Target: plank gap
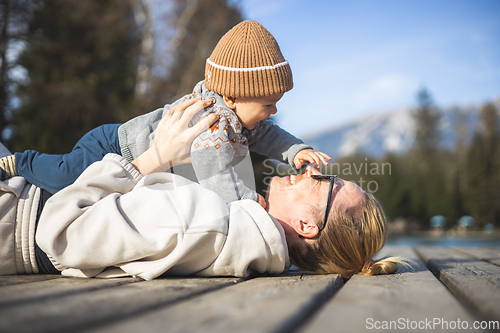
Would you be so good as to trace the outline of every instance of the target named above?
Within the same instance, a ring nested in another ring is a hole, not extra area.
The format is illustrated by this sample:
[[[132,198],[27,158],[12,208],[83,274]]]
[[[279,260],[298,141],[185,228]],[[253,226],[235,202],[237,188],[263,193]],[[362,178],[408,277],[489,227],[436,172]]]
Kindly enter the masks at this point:
[[[324,306],[345,284],[345,280],[339,275],[335,280],[331,281],[329,285],[323,290],[317,293],[311,300],[311,301],[298,311],[298,313],[289,320],[284,323],[282,327],[278,328],[274,333],[292,333],[300,331],[308,323],[313,320],[315,314],[320,312]]]
[[[473,248],[457,247],[449,247],[453,250],[465,255],[473,257],[479,260],[485,261],[500,267],[500,248],[477,248],[471,247]]]
[[[466,307],[477,320],[494,320],[499,318],[500,314],[497,301],[500,296],[500,269],[497,265],[475,258],[469,254],[460,252],[448,247],[417,247],[415,250],[435,277]]]
[[[28,285],[11,285],[7,288],[0,290],[0,309],[7,307],[20,306],[24,304],[54,300],[58,298],[90,292],[105,289],[109,289],[122,286],[127,284],[140,282],[144,280],[138,278],[134,279],[127,279],[121,278],[105,280],[101,279],[73,278],[65,278],[63,279],[54,279],[34,282]],[[21,291],[21,295],[15,295]],[[20,287],[25,290],[19,290]]]
[[[130,311],[126,313],[122,313],[103,318],[87,324],[77,327],[69,327],[70,331],[75,333],[86,332],[94,329],[108,326],[120,321],[125,318],[132,319],[140,316],[149,312],[169,307],[179,302],[185,301],[208,293],[213,292],[238,283],[251,280],[253,278],[242,278],[234,281],[215,285],[204,289],[196,290],[190,293],[171,299],[139,307],[133,311]],[[68,332],[68,327],[56,331],[50,330],[42,333],[64,333]]]

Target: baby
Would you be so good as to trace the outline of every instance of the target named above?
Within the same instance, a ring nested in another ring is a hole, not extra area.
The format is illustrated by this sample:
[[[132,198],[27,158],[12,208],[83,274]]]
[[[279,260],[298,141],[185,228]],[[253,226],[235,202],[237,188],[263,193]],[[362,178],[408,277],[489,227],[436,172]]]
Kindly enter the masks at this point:
[[[264,198],[246,186],[233,169],[236,161],[247,156],[250,150],[290,164],[293,168],[299,168],[303,163],[328,164],[329,156],[313,149],[269,120],[269,116],[277,112],[276,104],[293,86],[291,68],[285,60],[275,39],[262,25],[253,21],[244,21],[234,27],[223,36],[206,63],[205,80],[198,83],[191,94],[185,96],[172,104],[133,119],[121,125],[104,125],[89,132],[79,141],[71,153],[63,155],[50,155],[28,150],[3,159],[0,163],[5,178],[19,174],[32,183],[53,193],[72,183],[86,167],[110,152],[120,154],[131,162],[151,147],[159,121],[172,107],[185,100],[198,97],[204,100],[210,100],[211,104],[197,114],[193,121],[199,121],[213,113],[219,114],[219,120],[192,142],[191,153],[192,167],[199,183],[218,194],[227,202],[244,199],[254,200],[266,207]]]

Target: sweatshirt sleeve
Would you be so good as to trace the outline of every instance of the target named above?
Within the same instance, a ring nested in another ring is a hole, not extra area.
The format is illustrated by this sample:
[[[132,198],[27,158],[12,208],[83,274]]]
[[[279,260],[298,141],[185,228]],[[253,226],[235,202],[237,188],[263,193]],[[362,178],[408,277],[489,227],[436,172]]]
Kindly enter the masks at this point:
[[[47,201],[41,214],[36,236],[36,241],[39,246],[49,257],[60,271],[70,267],[84,269],[89,269],[108,266],[123,261],[130,260],[131,255],[127,251],[122,240],[127,238],[133,232],[132,227],[120,207],[119,198],[133,189],[139,180],[143,178],[139,172],[121,156],[113,154],[107,154],[102,161],[93,164],[83,172],[74,184],[64,189],[53,196]]]
[[[269,119],[263,122],[248,134],[250,150],[258,153],[278,160],[282,162],[290,164],[294,169],[295,167],[293,160],[296,154],[303,149],[312,149],[311,146],[304,144],[304,142],[281,128]]]
[[[36,237],[37,243],[64,275],[109,277],[121,274],[135,276],[150,280],[166,272],[176,275],[190,275],[209,266],[216,258],[224,245],[229,221],[228,205],[216,194],[183,177],[165,172],[154,173],[143,177],[122,157],[115,155],[107,155],[104,160],[91,165],[75,183],[59,192],[48,200],[41,216]]]
[[[206,188],[213,191],[223,198],[226,203],[244,199],[257,200],[257,193],[245,185],[236,172],[234,167],[239,163],[251,163],[250,159],[243,158],[248,155],[248,145],[244,143],[240,143],[227,124],[227,118],[223,117],[204,132],[193,141],[191,152],[192,165],[199,183]]]

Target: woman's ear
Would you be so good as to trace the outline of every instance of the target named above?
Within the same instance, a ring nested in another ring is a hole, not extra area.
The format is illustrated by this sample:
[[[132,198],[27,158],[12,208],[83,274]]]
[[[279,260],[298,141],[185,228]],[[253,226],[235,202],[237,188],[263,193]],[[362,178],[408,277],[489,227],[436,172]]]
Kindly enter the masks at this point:
[[[298,235],[303,237],[304,238],[313,238],[317,236],[319,232],[319,228],[317,227],[316,223],[311,220],[308,220],[297,218],[291,220],[291,225],[295,231]]]
[[[236,108],[236,99],[232,97],[223,96],[223,99],[227,107],[233,110]]]

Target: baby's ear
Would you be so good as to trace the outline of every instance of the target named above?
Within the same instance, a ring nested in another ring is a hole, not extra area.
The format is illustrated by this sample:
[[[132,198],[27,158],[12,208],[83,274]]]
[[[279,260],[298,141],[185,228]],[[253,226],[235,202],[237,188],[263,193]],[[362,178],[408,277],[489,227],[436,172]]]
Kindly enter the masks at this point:
[[[231,97],[223,96],[223,99],[227,107],[233,110],[235,109],[236,105],[236,98]]]

